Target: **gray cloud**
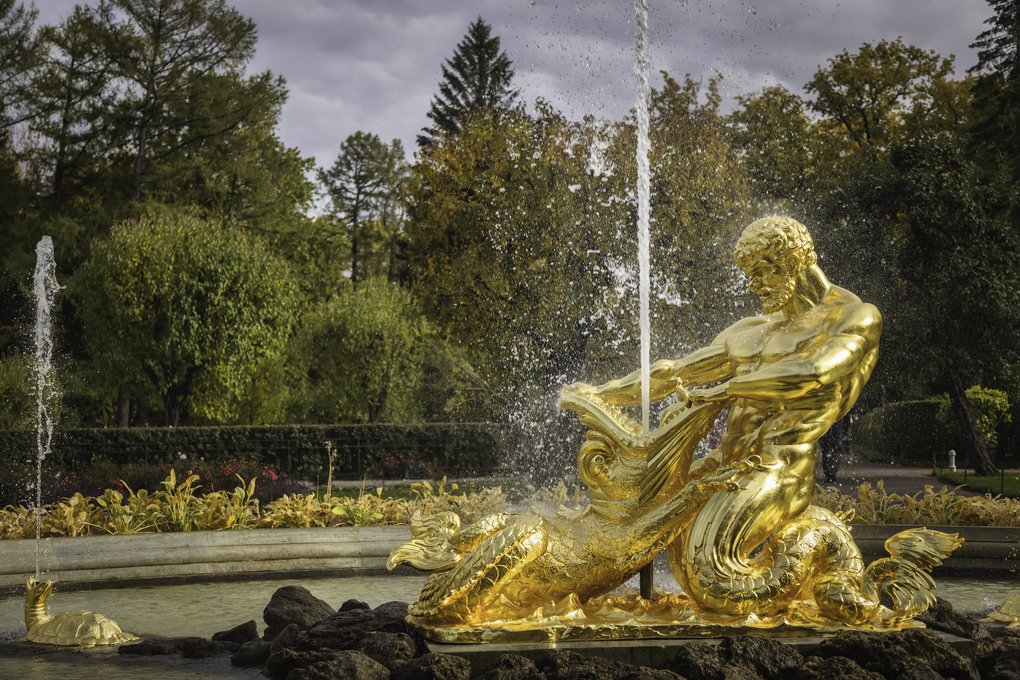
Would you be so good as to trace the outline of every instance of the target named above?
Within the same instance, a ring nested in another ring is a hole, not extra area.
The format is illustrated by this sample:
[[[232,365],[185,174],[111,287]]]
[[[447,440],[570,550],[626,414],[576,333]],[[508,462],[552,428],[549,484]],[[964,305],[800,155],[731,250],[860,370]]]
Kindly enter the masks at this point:
[[[332,163],[342,141],[357,130],[376,133],[384,140],[401,139],[410,154],[441,76],[440,69],[477,15],[489,21],[515,65],[516,83],[529,106],[539,96],[574,118],[588,113],[611,119],[622,118],[634,103],[632,2],[617,0],[236,0],[232,6],[258,23],[259,41],[252,71],[271,70],[286,77],[291,92],[281,120],[280,138],[326,167]],[[853,52],[863,43],[903,36],[905,42],[948,56],[955,53],[958,76],[977,61],[969,47],[992,12],[986,0],[848,0],[844,1],[650,0],[653,71],[665,70],[678,79],[687,73],[700,80],[720,72],[724,77],[722,94],[728,99],[779,82],[798,94],[825,60],[845,49]],[[41,21],[52,24],[72,10],[74,0],[48,0],[40,8]]]

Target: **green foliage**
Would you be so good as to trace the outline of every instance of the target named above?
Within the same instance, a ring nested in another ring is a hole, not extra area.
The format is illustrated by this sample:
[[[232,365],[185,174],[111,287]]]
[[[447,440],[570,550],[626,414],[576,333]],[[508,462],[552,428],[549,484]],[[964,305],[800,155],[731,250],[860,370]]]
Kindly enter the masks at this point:
[[[435,329],[423,316],[407,291],[382,279],[372,279],[355,288],[351,285],[306,314],[290,348],[300,385],[293,401],[292,412],[299,421],[321,423],[344,422],[365,423],[388,422],[414,422],[421,414],[423,369],[438,341]]]
[[[219,420],[235,415],[252,371],[263,361],[280,353],[293,325],[296,311],[296,290],[287,266],[271,256],[259,242],[190,214],[162,210],[149,213],[136,222],[123,222],[114,228],[109,239],[95,244],[91,258],[78,273],[79,307],[93,352],[129,378],[148,382],[164,403],[167,425],[178,425],[189,415]]]
[[[1012,419],[1009,410],[1010,406],[1007,394],[1000,390],[984,388],[979,385],[975,385],[966,390],[966,395],[971,403],[979,432],[987,444],[997,444],[999,426],[1010,423]],[[948,395],[943,395],[938,412],[938,418],[941,424],[945,426],[949,432],[955,436],[960,436],[960,430],[958,420],[951,407]]]
[[[347,138],[341,145],[337,160],[329,170],[318,170],[319,180],[332,202],[332,217],[337,229],[344,232],[350,245],[350,281],[359,283],[373,274],[384,274],[389,281],[395,281],[397,268],[394,261],[403,235],[403,212],[397,209],[399,205],[398,196],[408,172],[401,141],[394,139],[388,147],[375,135],[358,131]]]
[[[24,3],[13,0],[0,0],[0,147],[6,146],[8,127],[23,119],[22,100],[26,96],[25,81],[32,68],[43,56],[44,50],[36,32],[34,24],[38,14],[33,4],[26,7]]]
[[[32,371],[28,357],[16,354],[5,358],[0,356],[0,401],[4,406],[0,411],[0,430],[28,428],[34,422],[34,400],[30,386],[32,382]]]
[[[754,193],[766,207],[780,208],[785,205],[795,204],[806,187],[812,162],[811,154],[815,143],[810,120],[805,112],[805,104],[800,97],[778,85],[764,88],[760,94],[744,95],[737,98],[742,108],[735,111],[730,117],[735,145],[744,151],[744,160]]]
[[[1020,501],[1014,498],[960,496],[944,487],[936,492],[932,486],[925,486],[924,491],[913,495],[888,494],[884,488],[884,483],[880,480],[873,489],[869,483],[862,484],[858,489],[856,498],[843,494],[834,487],[824,489],[818,485],[814,503],[840,514],[851,513],[851,522],[859,524],[900,524],[930,526],[936,525],[1020,527]]]
[[[945,456],[947,451],[953,447],[953,442],[939,416],[940,402],[928,400],[892,403],[875,409],[865,414],[850,427],[849,438],[855,447],[863,452],[871,459],[900,463],[911,462],[930,463],[938,457]]]
[[[542,101],[533,116],[515,110],[500,117],[478,116],[463,124],[458,136],[428,150],[415,168],[410,190],[410,261],[416,292],[430,316],[469,350],[468,360],[488,387],[492,412],[503,414],[509,408],[524,420],[555,422],[558,415],[549,396],[574,377],[594,381],[629,372],[637,362],[636,230],[634,226],[636,169],[634,127],[570,122]],[[727,305],[736,277],[728,255],[742,222],[739,207],[748,192],[717,111],[718,97],[710,83],[707,105],[698,104],[699,85],[688,80],[683,86],[666,76],[664,89],[653,96],[653,262],[653,355],[675,356],[708,338],[739,314],[743,297]]]
[[[876,44],[864,43],[854,55],[846,50],[828,60],[828,67],[819,69],[812,81],[805,86],[806,92],[815,94],[816,98],[810,105],[817,113],[841,125],[849,140],[856,145],[887,143],[894,135],[899,119],[897,112],[910,107],[919,110],[934,105],[932,91],[940,81],[953,72],[951,60],[942,58],[934,52],[905,45],[899,37],[894,43],[883,40]]]

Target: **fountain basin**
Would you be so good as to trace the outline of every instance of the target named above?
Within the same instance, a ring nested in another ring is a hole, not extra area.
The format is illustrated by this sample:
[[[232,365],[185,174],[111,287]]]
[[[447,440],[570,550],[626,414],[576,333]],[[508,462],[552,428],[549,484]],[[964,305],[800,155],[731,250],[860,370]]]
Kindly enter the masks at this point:
[[[115,587],[150,584],[184,583],[196,580],[228,580],[381,574],[391,550],[411,538],[408,526],[379,526],[193,532],[43,539],[40,569],[42,578],[52,580],[61,592],[86,587]],[[977,576],[994,576],[1020,572],[1020,528],[933,526],[928,528],[961,535],[966,542],[935,574],[964,573]],[[35,572],[36,541],[29,539],[0,541],[0,597],[23,593],[24,579]],[[853,535],[867,562],[887,556],[883,543],[891,536],[910,527],[906,525],[853,525]]]
[[[182,583],[197,580],[235,580],[372,574],[385,572],[385,565],[391,550],[412,537],[407,526],[383,526],[188,532],[43,539],[40,560],[40,578],[54,581],[62,592],[85,587],[118,587],[151,584]],[[25,577],[36,573],[36,541],[32,539],[0,540],[0,597],[24,592]],[[413,573],[403,568],[400,573]]]
[[[942,566],[933,570],[933,574],[963,574],[985,577],[1015,575],[1020,569],[1020,528],[968,526],[941,526],[933,525],[926,528],[951,534],[958,534],[965,541]],[[914,527],[910,525],[852,525],[852,534],[866,564],[876,559],[889,556],[883,545],[891,535]]]

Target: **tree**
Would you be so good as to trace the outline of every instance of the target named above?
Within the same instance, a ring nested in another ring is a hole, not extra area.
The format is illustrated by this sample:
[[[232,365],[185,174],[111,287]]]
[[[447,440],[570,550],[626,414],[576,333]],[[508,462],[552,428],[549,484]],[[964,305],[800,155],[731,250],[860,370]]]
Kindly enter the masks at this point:
[[[1020,294],[1020,235],[1009,225],[1010,172],[989,173],[979,158],[971,158],[965,153],[967,139],[944,134],[918,137],[894,150],[893,163],[899,175],[889,192],[896,197],[897,232],[900,242],[898,267],[907,287],[909,306],[898,314],[892,359],[897,370],[947,390],[960,424],[968,459],[981,475],[995,474],[963,385],[981,382],[1016,388],[1016,366],[1020,364],[1020,343],[1014,333],[1003,331],[1014,326]]]
[[[296,388],[291,409],[292,417],[301,422],[338,423],[414,422],[420,417],[427,398],[423,398],[423,374],[438,341],[435,328],[421,313],[408,291],[379,277],[372,277],[356,288],[348,284],[305,316],[291,346],[291,370],[297,373],[293,382]]]
[[[1020,186],[1020,97],[1020,13],[1016,0],[987,0],[996,13],[984,23],[991,27],[979,35],[977,40],[969,47],[978,49],[978,63],[969,71],[979,74],[974,88],[976,108],[981,109],[985,118],[974,130],[974,141],[990,156],[989,163],[1005,162],[1012,172],[1015,187]],[[1013,207],[1013,227],[1020,230],[1020,209]]]
[[[537,448],[536,469],[552,475],[563,469],[567,426],[561,424],[555,396],[564,384],[580,379],[597,382],[632,371],[638,360],[636,209],[634,191],[636,173],[634,125],[603,125],[591,119],[573,123],[539,100],[534,116],[517,109],[496,117],[483,114],[468,120],[457,137],[418,156],[409,190],[410,263],[415,291],[430,317],[470,352],[469,360],[489,389],[491,417],[538,425],[528,439]],[[719,298],[729,298],[731,248],[740,222],[738,202],[746,199],[746,184],[731,157],[727,134],[715,113],[716,100],[697,106],[697,84],[679,85],[668,78],[666,87],[653,98],[653,320],[653,351],[658,356],[674,356],[712,331],[718,331],[735,311],[732,307],[718,315]]]
[[[41,43],[33,25],[38,14],[34,7],[27,8],[16,0],[0,0],[0,132],[6,133],[10,126],[23,120],[20,104],[25,94],[24,87],[27,76],[43,54]]]
[[[737,100],[742,107],[731,114],[730,123],[733,129],[734,144],[743,151],[743,160],[758,200],[770,206],[798,205],[802,200],[812,162],[813,132],[810,119],[805,113],[803,100],[780,85],[763,88],[760,94],[738,96]]]
[[[161,397],[167,426],[185,424],[191,415],[218,420],[232,417],[250,382],[249,377],[262,361],[280,353],[295,321],[297,296],[288,266],[272,256],[260,242],[186,212],[159,210],[114,226],[108,239],[98,242],[73,283],[91,351],[120,376],[148,385]]]
[[[427,115],[436,125],[433,129],[423,128],[424,135],[419,135],[417,140],[420,147],[434,145],[436,134],[443,133],[455,138],[468,116],[481,111],[498,112],[512,107],[519,93],[511,87],[514,72],[511,68],[512,63],[505,52],[500,53],[500,37],[491,35],[491,26],[479,17],[468,26],[468,32],[458,45],[452,58],[447,60],[442,67],[443,78],[439,86],[439,93],[434,97]]]
[[[407,173],[407,166],[400,140],[393,140],[388,147],[374,134],[358,131],[348,137],[341,145],[337,159],[331,169],[318,171],[319,181],[324,187],[332,202],[333,213],[339,223],[347,229],[351,256],[350,279],[355,285],[367,277],[366,254],[372,241],[365,227],[374,226],[377,232],[386,231],[382,236],[389,247],[391,272],[396,239],[400,229],[400,215],[395,213],[395,198]]]
[[[76,197],[94,187],[121,159],[109,153],[110,148],[119,142],[115,128],[117,120],[111,113],[117,106],[117,89],[109,80],[114,64],[109,45],[104,43],[103,22],[108,20],[109,5],[96,8],[77,6],[60,26],[45,27],[42,33],[47,54],[45,61],[32,77],[31,120],[32,130],[50,141],[32,161],[49,176],[48,187],[49,209],[58,216],[68,196]]]
[[[651,342],[655,357],[678,357],[708,343],[739,316],[738,308],[750,301],[732,257],[733,246],[748,221],[745,207],[751,191],[743,167],[739,163],[719,109],[718,79],[710,79],[701,103],[701,84],[686,77],[683,85],[663,71],[664,87],[652,91],[650,114],[652,185],[651,273],[653,281],[655,331]],[[630,145],[632,136],[628,135],[627,166],[633,156]],[[628,167],[628,182],[637,180]]]
[[[817,71],[813,80],[805,86],[805,90],[816,95],[815,101],[808,103],[811,109],[843,126],[849,140],[857,145],[886,143],[895,131],[899,120],[898,113],[910,104],[916,107],[932,100],[932,93],[937,84],[953,72],[952,57],[944,59],[934,52],[907,45],[899,38],[893,42],[883,40],[875,45],[864,43],[856,54],[845,51],[828,60],[828,67]]]
[[[190,157],[211,139],[236,128],[260,109],[278,107],[285,96],[284,82],[267,72],[244,79],[243,70],[254,54],[256,26],[220,0],[109,0],[113,9],[104,29],[117,65],[113,74],[128,88],[119,112],[129,134],[134,167],[131,182],[131,200],[140,200],[144,185],[177,166],[151,168],[153,162],[176,160],[196,162]]]

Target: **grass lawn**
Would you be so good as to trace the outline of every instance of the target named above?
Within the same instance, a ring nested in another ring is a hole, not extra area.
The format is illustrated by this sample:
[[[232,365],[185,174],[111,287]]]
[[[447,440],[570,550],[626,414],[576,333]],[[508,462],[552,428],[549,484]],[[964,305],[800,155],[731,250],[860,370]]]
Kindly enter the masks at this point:
[[[1003,474],[990,477],[978,476],[972,472],[968,472],[964,483],[964,475],[962,471],[951,472],[947,470],[940,473],[940,469],[935,469],[934,474],[941,481],[954,486],[965,485],[966,489],[980,493],[988,493],[1010,497],[1020,497],[1020,469],[1006,469]]]

